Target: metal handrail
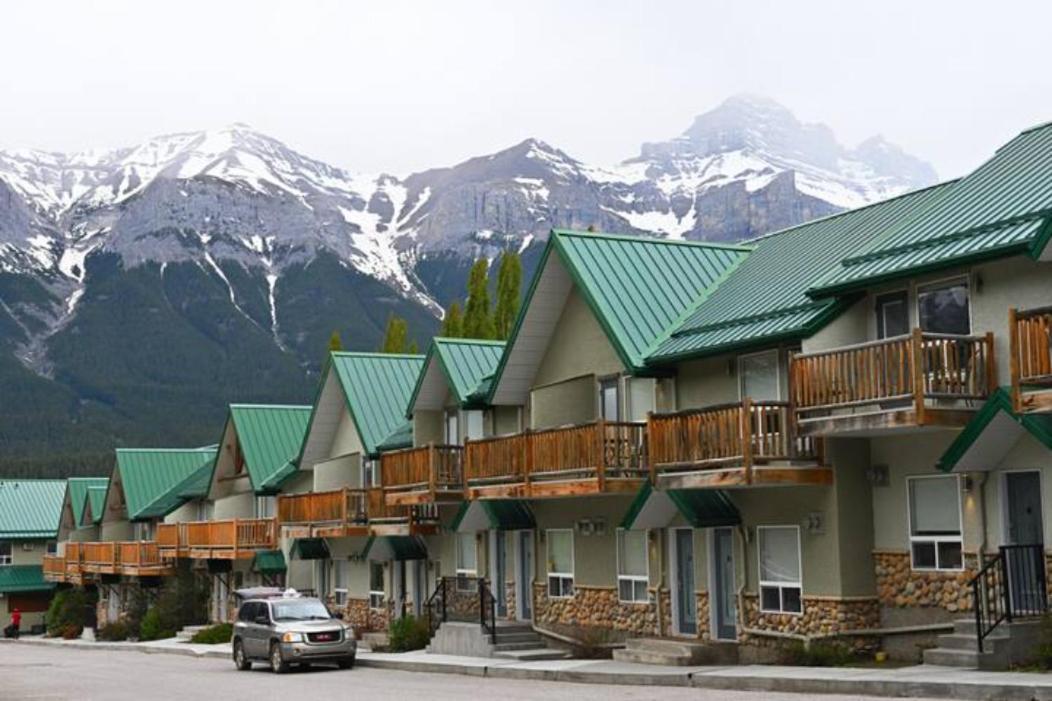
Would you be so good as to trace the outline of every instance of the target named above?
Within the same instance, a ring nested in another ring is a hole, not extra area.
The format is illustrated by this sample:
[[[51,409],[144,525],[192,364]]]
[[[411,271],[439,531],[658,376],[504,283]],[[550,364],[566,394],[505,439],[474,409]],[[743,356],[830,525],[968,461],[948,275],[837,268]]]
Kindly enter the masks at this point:
[[[1048,600],[1044,548],[1042,544],[1001,546],[997,555],[983,565],[970,582],[975,619],[978,652],[983,653],[983,642],[1003,622],[1011,623],[1014,618],[1041,616],[1048,612]]]

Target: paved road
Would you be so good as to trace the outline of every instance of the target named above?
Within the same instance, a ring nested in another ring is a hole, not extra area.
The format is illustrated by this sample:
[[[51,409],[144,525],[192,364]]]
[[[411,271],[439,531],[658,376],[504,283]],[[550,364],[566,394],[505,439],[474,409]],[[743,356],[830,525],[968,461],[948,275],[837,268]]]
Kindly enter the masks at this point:
[[[523,701],[542,698],[548,701],[601,699],[605,701],[639,700],[686,701],[808,701],[804,695],[721,691],[683,688],[597,685],[555,682],[491,679],[449,674],[433,674],[362,668],[346,671],[320,669],[277,676],[259,667],[248,673],[237,672],[229,661],[160,654],[76,649],[53,649],[42,645],[0,645],[0,698],[4,701],[119,701],[220,699],[224,701],[253,701],[350,698],[443,701],[470,701],[483,698],[504,701]],[[821,696],[822,701],[842,701],[872,697]]]

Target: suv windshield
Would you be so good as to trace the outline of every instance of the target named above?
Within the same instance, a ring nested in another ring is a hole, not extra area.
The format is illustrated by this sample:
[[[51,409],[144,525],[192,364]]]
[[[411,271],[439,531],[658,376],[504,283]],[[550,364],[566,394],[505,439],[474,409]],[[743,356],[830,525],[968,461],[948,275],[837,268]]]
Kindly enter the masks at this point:
[[[319,600],[304,599],[294,600],[273,601],[271,605],[274,621],[315,620],[328,620],[332,617],[326,607]]]

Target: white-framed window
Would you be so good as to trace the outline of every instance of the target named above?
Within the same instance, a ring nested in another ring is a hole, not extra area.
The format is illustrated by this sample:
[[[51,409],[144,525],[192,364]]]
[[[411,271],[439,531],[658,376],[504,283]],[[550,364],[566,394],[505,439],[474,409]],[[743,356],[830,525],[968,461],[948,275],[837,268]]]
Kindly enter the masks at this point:
[[[9,541],[0,541],[0,566],[13,565],[13,552],[12,543]]]
[[[916,292],[918,323],[921,330],[925,332],[967,335],[971,333],[969,282],[968,277],[959,277],[918,286]]]
[[[142,522],[140,521],[133,524],[133,539],[136,541],[149,541],[153,540],[153,522]]]
[[[345,559],[333,560],[333,595],[335,604],[341,606],[346,604],[348,596],[348,579],[349,561]]]
[[[380,480],[379,461],[372,458],[362,458],[361,467],[361,480],[362,488],[368,488],[380,485]]]
[[[648,586],[649,578],[647,536],[647,530],[628,530],[619,528],[616,533],[617,545],[618,589],[619,598],[622,602],[635,603],[646,603],[648,599]]]
[[[370,562],[369,581],[369,608],[380,609],[384,607],[385,596],[383,564],[379,562]]]
[[[959,571],[963,569],[963,548],[960,481],[957,475],[921,476],[907,478],[908,518],[910,538],[911,565],[914,570],[942,570]]]
[[[770,350],[751,354],[739,356],[740,398],[750,398],[757,401],[780,400],[780,379],[779,354],[777,350]]]
[[[621,417],[620,386],[620,378],[615,376],[598,379],[598,393],[599,415],[600,418],[607,421],[620,421]]]
[[[197,502],[197,521],[208,521],[213,520],[214,514],[214,503],[207,500],[201,500]]]
[[[59,554],[59,543],[56,541],[48,541],[46,544],[46,554],[53,556]]]
[[[878,339],[890,338],[909,334],[910,330],[908,291],[904,290],[897,290],[878,295],[875,299],[877,334]]]
[[[456,533],[455,542],[455,561],[458,590],[465,591],[471,590],[474,585],[473,578],[477,577],[478,565],[478,552],[475,534],[470,532]]]
[[[485,434],[484,425],[484,412],[481,410],[463,410],[463,419],[465,431],[465,439],[471,440],[475,440],[483,438]]]
[[[456,445],[460,444],[459,424],[459,412],[455,410],[445,412],[444,441],[446,445]]]
[[[798,614],[802,613],[802,592],[800,530],[798,526],[758,526],[757,531],[759,563],[760,609],[764,612]]]
[[[568,598],[574,596],[574,545],[572,529],[551,529],[546,531],[547,568],[548,574],[548,594],[550,598]]]
[[[276,512],[276,496],[271,495],[267,496],[256,496],[255,518],[271,518],[275,516]]]
[[[627,420],[635,422],[643,422],[647,420],[648,414],[656,410],[657,381],[653,378],[631,377],[626,379],[628,404],[627,411]]]

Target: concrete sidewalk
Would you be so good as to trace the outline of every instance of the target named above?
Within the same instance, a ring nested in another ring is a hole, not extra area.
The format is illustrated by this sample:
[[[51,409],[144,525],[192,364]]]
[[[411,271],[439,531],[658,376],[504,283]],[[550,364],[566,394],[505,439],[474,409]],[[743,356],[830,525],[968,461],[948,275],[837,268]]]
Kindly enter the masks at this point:
[[[408,653],[382,653],[360,650],[357,661],[362,666],[422,672],[461,674],[501,678],[547,680],[568,682],[693,687],[730,690],[798,692],[808,694],[836,693],[894,697],[938,697],[951,699],[1052,701],[1052,674],[978,671],[925,665],[900,668],[812,668],[783,666],[669,667],[600,660],[563,660],[524,662],[512,660],[436,655],[421,651]],[[230,658],[229,645],[203,645],[180,642],[174,639],[147,643],[70,641],[25,636],[19,641],[0,640],[5,643],[62,646],[99,650],[129,650],[157,654],[178,654],[201,657]]]

